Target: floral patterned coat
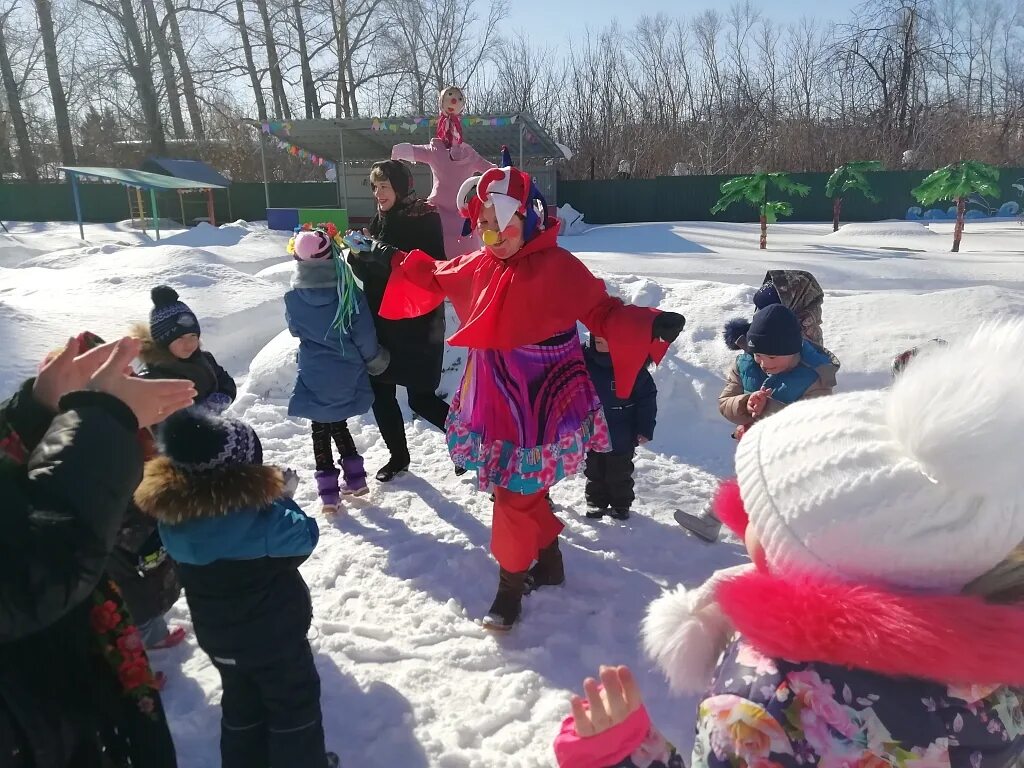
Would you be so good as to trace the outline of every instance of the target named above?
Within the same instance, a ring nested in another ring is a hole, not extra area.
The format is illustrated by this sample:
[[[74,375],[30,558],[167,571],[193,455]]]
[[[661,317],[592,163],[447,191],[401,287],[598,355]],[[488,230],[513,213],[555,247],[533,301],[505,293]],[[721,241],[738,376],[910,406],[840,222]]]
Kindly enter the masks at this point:
[[[1018,765],[1024,746],[1024,697],[1020,691],[1006,687],[959,688],[923,681],[892,678],[865,671],[817,663],[793,663],[766,658],[738,636],[729,646],[719,666],[711,690],[699,706],[696,738],[690,768],[1007,768]],[[652,727],[643,743],[618,762],[590,763],[596,768],[685,768],[682,756]],[[612,731],[603,745],[592,744],[593,754],[618,755],[630,749],[625,733]],[[582,768],[583,762],[574,759],[571,764]]]

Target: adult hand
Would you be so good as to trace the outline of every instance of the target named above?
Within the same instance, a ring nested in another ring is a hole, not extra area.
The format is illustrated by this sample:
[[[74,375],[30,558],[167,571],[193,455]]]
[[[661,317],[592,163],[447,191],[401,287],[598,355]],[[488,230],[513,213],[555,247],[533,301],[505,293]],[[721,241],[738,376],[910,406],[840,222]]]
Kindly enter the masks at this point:
[[[124,338],[115,343],[113,351],[86,384],[89,389],[106,392],[124,402],[134,413],[141,427],[149,427],[161,421],[171,414],[192,404],[196,394],[194,384],[188,380],[145,380],[125,373],[126,368],[139,352],[140,342],[135,339]]]
[[[656,340],[660,340],[671,343],[676,339],[685,326],[685,319],[683,315],[671,312],[662,312],[655,317],[652,326],[652,339]]]
[[[763,389],[751,394],[748,399],[747,408],[749,415],[753,418],[759,418],[763,413],[766,407],[768,400],[772,393],[771,389]]]
[[[575,696],[570,700],[577,734],[582,737],[592,737],[619,725],[642,706],[642,697],[631,671],[626,666],[614,667],[602,666],[600,670],[600,687],[596,680],[589,678],[584,681],[584,688],[587,704],[585,708],[583,698]]]
[[[741,425],[737,427],[732,436],[734,439],[738,441],[742,439],[748,429],[747,425]]]
[[[116,343],[107,343],[80,354],[80,340],[72,338],[61,352],[42,365],[33,387],[33,395],[38,402],[53,411],[57,410],[60,399],[70,392],[84,389],[93,375],[110,358]],[[126,363],[130,367],[131,358]]]
[[[637,435],[637,445],[644,445],[650,442],[650,438],[642,435]]]

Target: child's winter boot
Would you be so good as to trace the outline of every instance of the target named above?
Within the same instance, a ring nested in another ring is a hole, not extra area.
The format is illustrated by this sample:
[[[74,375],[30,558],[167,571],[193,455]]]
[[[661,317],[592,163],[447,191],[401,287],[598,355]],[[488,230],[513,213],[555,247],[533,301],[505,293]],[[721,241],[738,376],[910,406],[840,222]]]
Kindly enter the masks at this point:
[[[359,496],[367,494],[369,491],[366,481],[366,472],[364,468],[364,460],[359,454],[341,459],[344,482],[344,494]]]
[[[340,491],[338,480],[340,473],[336,468],[332,470],[318,470],[315,474],[319,496],[322,503],[323,513],[328,516],[336,514],[338,510],[340,502]]]
[[[499,574],[499,586],[496,596],[488,613],[482,621],[483,627],[488,630],[502,632],[510,630],[520,615],[522,599],[525,589],[525,584],[528,572],[513,573],[501,568]]]
[[[557,586],[563,584],[565,580],[563,561],[557,537],[550,545],[539,552],[536,564],[529,571],[526,582],[526,591],[532,591],[543,586]]]

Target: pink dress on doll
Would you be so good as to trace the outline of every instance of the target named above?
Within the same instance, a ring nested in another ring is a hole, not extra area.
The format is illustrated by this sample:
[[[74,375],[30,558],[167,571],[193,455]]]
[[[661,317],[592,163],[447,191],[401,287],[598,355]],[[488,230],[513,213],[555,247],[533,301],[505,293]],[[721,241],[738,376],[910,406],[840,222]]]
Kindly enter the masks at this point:
[[[460,187],[465,180],[476,173],[481,173],[496,166],[480,156],[469,144],[455,144],[449,149],[441,139],[434,138],[426,145],[396,144],[392,152],[392,159],[424,164],[430,166],[433,177],[433,186],[427,201],[435,206],[441,216],[445,243],[445,255],[448,260],[478,250],[483,246],[475,232],[463,237],[464,219],[458,210],[457,199]]]

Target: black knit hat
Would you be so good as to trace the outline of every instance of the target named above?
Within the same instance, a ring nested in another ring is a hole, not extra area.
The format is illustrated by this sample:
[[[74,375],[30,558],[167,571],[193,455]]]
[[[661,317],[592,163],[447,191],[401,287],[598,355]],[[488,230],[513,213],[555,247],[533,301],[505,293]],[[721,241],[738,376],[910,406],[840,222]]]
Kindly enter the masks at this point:
[[[414,180],[411,172],[405,164],[397,160],[387,160],[374,163],[371,169],[371,181],[374,175],[380,175],[390,183],[396,194],[397,201],[401,201],[410,195],[414,190]]]
[[[745,349],[751,354],[760,354],[774,356],[793,355],[801,352],[803,340],[800,321],[792,311],[780,304],[772,304],[755,313],[745,337]]]
[[[150,334],[156,344],[166,347],[180,337],[190,334],[200,335],[200,327],[197,317],[185,303],[180,301],[177,292],[169,286],[161,285],[151,289],[151,297],[154,306],[150,313]]]
[[[162,453],[176,465],[189,471],[200,472],[213,470],[229,465],[262,464],[262,446],[254,430],[243,422],[218,416],[202,408],[194,407],[173,414],[162,424],[158,436]]]

